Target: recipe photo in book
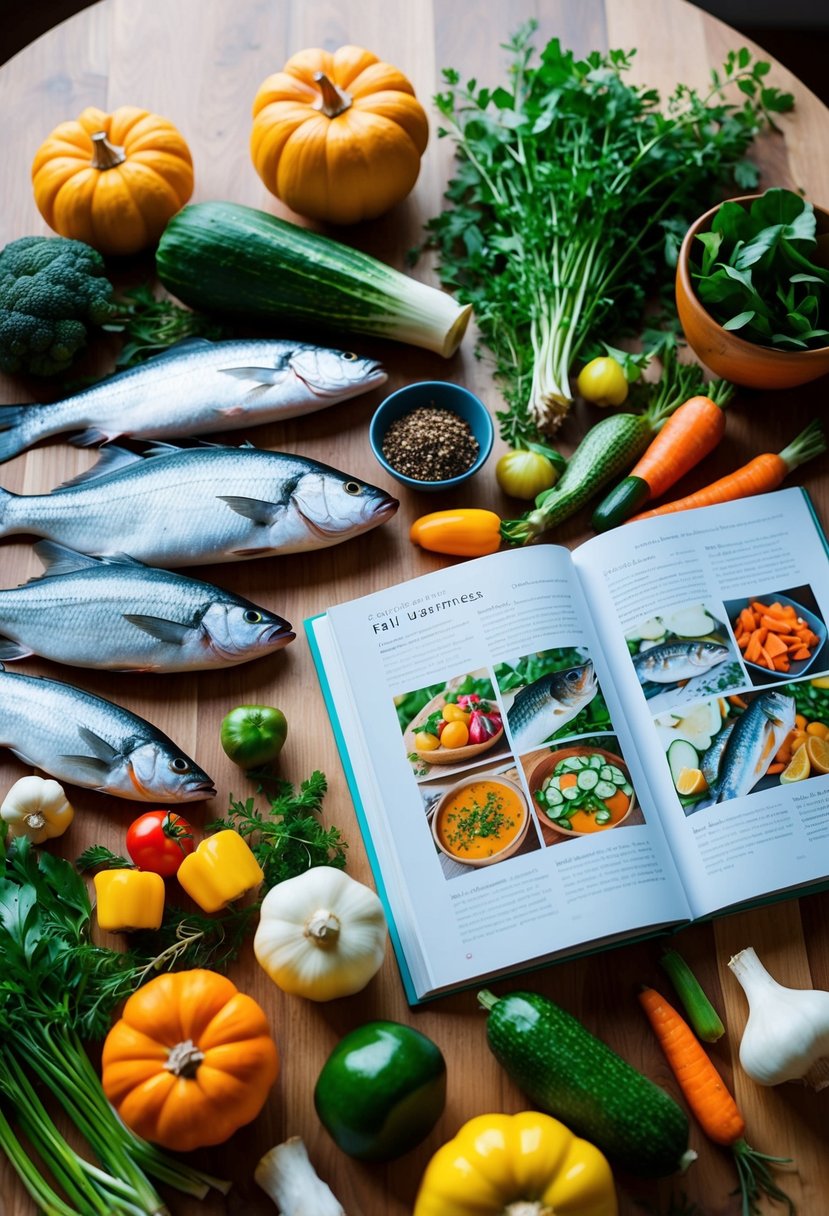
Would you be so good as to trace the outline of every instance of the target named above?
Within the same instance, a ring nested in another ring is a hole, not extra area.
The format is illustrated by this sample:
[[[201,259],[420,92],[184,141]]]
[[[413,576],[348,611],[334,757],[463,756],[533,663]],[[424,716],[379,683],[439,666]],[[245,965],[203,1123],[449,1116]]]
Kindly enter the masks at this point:
[[[829,568],[825,540],[804,491],[793,489],[730,504],[631,523],[578,546],[537,545],[460,563],[337,607],[305,623],[409,1000],[414,1002],[467,984],[662,931],[784,893],[801,893],[829,879]]]

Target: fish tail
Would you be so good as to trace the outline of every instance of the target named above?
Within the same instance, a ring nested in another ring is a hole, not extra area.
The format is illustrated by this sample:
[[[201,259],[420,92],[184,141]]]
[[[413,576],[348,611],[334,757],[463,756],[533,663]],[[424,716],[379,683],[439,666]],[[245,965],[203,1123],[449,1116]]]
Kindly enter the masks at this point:
[[[32,432],[30,410],[38,407],[13,405],[0,406],[0,462],[8,461],[29,447],[36,437]]]
[[[12,530],[8,524],[7,518],[8,508],[16,496],[2,487],[0,487],[0,536],[8,535]]]

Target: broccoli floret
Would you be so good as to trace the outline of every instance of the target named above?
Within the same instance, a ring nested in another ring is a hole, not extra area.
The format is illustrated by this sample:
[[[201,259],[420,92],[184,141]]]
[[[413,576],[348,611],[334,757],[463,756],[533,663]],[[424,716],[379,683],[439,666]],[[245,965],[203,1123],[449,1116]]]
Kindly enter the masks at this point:
[[[80,241],[59,237],[30,236],[10,242],[0,253],[0,370],[7,373],[27,372],[42,376],[59,374],[69,367],[74,356],[86,343],[88,325],[103,325],[116,311],[112,302],[113,288],[107,277],[103,259],[97,251]]]

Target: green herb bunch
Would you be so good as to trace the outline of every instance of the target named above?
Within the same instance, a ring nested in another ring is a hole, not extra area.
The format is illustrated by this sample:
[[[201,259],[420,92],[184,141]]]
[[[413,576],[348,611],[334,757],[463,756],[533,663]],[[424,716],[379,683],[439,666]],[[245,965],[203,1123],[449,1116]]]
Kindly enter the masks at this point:
[[[647,291],[670,279],[679,243],[690,222],[732,185],[754,187],[759,172],[744,156],[757,132],[793,104],[792,97],[765,83],[770,64],[754,60],[747,49],[730,53],[705,94],[680,84],[662,107],[658,91],[624,81],[635,52],[594,52],[580,61],[553,38],[535,63],[530,22],[504,47],[510,54],[509,87],[486,88],[450,69],[443,71],[447,89],[435,98],[443,123],[438,134],[454,139],[458,164],[445,196],[451,206],[427,224],[431,244],[438,249],[441,280],[462,302],[472,303],[483,342],[491,351],[509,409],[499,414],[503,439],[516,446],[555,430],[570,409],[570,370],[584,348],[639,325]]]

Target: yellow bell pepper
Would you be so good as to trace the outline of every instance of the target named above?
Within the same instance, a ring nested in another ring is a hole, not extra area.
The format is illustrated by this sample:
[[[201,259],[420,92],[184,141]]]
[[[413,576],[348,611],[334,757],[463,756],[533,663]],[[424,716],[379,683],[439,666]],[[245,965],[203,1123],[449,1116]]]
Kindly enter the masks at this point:
[[[178,880],[186,892],[205,912],[212,913],[241,897],[258,886],[264,878],[263,872],[247,842],[235,831],[228,829],[204,838],[193,853],[185,857],[177,872]]]
[[[500,517],[492,511],[474,508],[456,508],[431,513],[420,517],[413,522],[410,529],[410,540],[424,549],[454,556],[471,557],[488,555],[497,551],[501,544]]]
[[[103,870],[95,875],[94,880],[97,902],[97,919],[100,929],[111,932],[127,932],[135,930],[154,930],[160,927],[163,915],[165,896],[165,882],[158,874],[131,869]]]
[[[618,1208],[611,1171],[605,1157],[595,1146],[577,1137],[559,1121],[545,1114],[529,1111],[515,1115],[483,1114],[468,1121],[453,1138],[438,1150],[427,1165],[416,1199],[413,1216],[501,1216],[520,1209],[522,1216],[617,1216]]]

